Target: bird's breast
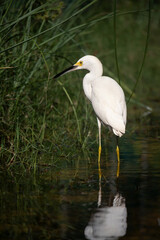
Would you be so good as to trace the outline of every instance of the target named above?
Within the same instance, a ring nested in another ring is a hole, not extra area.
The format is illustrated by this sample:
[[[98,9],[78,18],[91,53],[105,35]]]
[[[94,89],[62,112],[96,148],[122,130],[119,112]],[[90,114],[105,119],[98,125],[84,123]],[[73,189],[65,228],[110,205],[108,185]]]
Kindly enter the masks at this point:
[[[83,89],[85,94],[87,98],[91,101],[92,91],[92,86],[93,76],[89,75],[91,74],[90,73],[86,74],[83,80]]]

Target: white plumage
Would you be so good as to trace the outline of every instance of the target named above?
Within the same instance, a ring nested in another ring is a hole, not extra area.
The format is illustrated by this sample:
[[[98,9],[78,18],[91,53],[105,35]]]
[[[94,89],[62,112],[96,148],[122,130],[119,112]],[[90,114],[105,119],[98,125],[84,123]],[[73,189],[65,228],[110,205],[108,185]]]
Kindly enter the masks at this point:
[[[87,55],[78,60],[77,64],[82,61],[82,66],[78,66],[75,70],[82,69],[86,69],[90,71],[90,72],[86,74],[83,80],[83,87],[85,94],[92,104],[94,110],[99,120],[105,124],[111,127],[115,135],[121,137],[125,133],[126,119],[127,114],[126,109],[126,105],[124,93],[122,89],[118,83],[113,79],[109,77],[102,76],[103,72],[103,68],[101,62],[95,56]]]
[[[89,55],[86,55],[77,61],[77,63],[60,73],[55,76],[54,79],[66,73],[71,71],[85,69],[89,71],[83,79],[83,87],[85,94],[90,101],[96,114],[97,118],[99,133],[99,154],[98,161],[100,164],[101,146],[101,123],[103,123],[113,130],[113,132],[116,136],[121,137],[125,133],[126,121],[127,114],[126,105],[124,93],[122,89],[118,83],[113,79],[109,77],[102,76],[103,72],[103,68],[101,63],[97,57]],[[117,157],[119,163],[119,153],[118,142],[117,145]],[[119,174],[117,172],[117,177]]]

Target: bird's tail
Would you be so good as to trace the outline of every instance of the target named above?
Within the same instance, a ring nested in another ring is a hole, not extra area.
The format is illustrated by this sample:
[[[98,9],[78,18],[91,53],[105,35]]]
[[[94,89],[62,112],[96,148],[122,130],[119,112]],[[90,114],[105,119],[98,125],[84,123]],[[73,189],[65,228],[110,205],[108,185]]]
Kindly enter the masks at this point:
[[[126,132],[123,132],[113,129],[114,134],[119,137],[120,137]]]

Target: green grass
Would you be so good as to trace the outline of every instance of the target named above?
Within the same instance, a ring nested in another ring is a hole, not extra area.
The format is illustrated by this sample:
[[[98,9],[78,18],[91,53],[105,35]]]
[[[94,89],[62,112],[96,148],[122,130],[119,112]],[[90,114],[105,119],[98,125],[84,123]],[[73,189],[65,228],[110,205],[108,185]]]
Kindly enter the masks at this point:
[[[48,164],[56,167],[65,165],[67,161],[76,160],[84,148],[89,154],[96,153],[97,147],[97,124],[92,108],[85,98],[82,87],[82,79],[85,72],[76,72],[63,77],[58,81],[53,80],[52,76],[67,67],[85,54],[93,54],[100,58],[104,65],[104,73],[120,81],[125,91],[127,98],[132,95],[135,104],[139,104],[141,108],[151,104],[146,96],[151,92],[153,96],[158,96],[159,81],[157,72],[159,67],[158,48],[159,40],[158,31],[159,12],[156,5],[151,5],[146,1],[136,1],[136,5],[133,1],[122,2],[124,1],[101,1],[101,7],[99,1],[72,1],[68,3],[61,1],[32,1],[14,1],[10,0],[3,3],[0,10],[1,18],[0,22],[1,26],[0,73],[1,77],[0,96],[0,129],[1,141],[0,145],[1,165],[2,169],[6,168],[25,171],[32,169],[36,170],[38,165]],[[137,95],[132,94],[133,90]],[[154,77],[154,85],[152,80]]]

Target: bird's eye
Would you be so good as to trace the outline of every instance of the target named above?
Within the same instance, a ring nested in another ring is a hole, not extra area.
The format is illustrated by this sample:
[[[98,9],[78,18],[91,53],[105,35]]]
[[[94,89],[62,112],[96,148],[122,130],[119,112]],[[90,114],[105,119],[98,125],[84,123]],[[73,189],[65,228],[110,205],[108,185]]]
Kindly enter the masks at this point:
[[[79,63],[81,67],[83,63],[83,62],[81,60]]]

